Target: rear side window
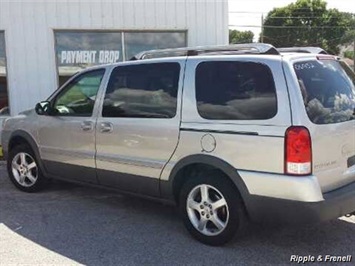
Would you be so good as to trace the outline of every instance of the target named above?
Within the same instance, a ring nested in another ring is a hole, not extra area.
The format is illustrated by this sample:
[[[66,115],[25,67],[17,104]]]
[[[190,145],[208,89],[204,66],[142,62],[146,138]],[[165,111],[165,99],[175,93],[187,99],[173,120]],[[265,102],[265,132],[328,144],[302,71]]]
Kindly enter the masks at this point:
[[[310,120],[316,124],[325,124],[340,123],[354,119],[355,105],[355,74],[345,63],[334,60],[312,60],[295,63],[294,65],[294,69],[296,73],[307,113]]]
[[[196,70],[196,92],[197,108],[200,115],[205,119],[220,120],[262,120],[269,119],[275,116],[277,112],[277,103],[275,86],[270,69],[264,64],[249,62],[221,61],[214,61],[212,62],[204,62],[199,64]]]
[[[179,63],[156,63],[152,64],[148,64],[124,66],[116,67],[112,72],[104,99],[102,117],[120,117],[143,118],[170,118],[175,117],[177,105],[177,97],[180,67]]]

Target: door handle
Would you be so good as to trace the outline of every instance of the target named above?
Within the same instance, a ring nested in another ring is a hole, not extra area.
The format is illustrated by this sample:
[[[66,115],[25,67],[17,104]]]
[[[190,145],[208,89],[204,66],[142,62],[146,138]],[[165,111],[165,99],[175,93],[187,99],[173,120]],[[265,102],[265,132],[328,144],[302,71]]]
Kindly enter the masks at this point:
[[[109,122],[102,122],[100,125],[100,132],[103,133],[109,133],[113,131],[113,124]]]
[[[81,125],[81,129],[84,131],[89,131],[93,130],[93,122],[89,121],[84,121]]]

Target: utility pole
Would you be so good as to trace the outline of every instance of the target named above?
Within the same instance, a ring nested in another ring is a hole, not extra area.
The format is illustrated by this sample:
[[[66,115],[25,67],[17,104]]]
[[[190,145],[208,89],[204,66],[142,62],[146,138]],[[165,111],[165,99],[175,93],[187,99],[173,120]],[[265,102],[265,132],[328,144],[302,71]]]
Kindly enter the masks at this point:
[[[355,71],[355,40],[354,38],[353,47],[353,63],[354,73]]]
[[[264,17],[262,13],[261,18],[261,31],[260,40],[262,44],[264,41]]]

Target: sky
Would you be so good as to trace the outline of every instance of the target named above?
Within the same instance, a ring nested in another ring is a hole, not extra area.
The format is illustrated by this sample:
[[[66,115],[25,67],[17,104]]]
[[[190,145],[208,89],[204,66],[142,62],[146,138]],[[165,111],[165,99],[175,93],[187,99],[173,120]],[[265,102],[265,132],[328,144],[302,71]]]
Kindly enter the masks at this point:
[[[228,0],[229,10],[229,24],[231,29],[235,29],[244,31],[247,30],[251,30],[254,34],[254,42],[258,39],[261,29],[261,17],[262,15],[266,16],[269,11],[276,7],[282,7],[292,3],[296,2],[296,0]],[[355,13],[355,0],[326,0],[327,4],[328,2],[327,8],[336,8],[340,11]],[[255,26],[257,27],[250,27]]]

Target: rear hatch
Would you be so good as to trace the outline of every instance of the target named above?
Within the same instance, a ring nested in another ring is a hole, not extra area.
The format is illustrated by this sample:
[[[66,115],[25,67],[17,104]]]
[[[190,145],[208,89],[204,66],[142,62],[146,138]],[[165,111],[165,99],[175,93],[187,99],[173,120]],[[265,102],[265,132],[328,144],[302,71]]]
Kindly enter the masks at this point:
[[[312,140],[312,152],[313,174],[317,177],[323,192],[330,191],[355,181],[355,74],[347,64],[331,56],[318,56],[314,60],[308,59],[304,61],[298,61],[292,65],[298,79],[299,89],[300,89],[308,118],[306,124],[310,131]]]

